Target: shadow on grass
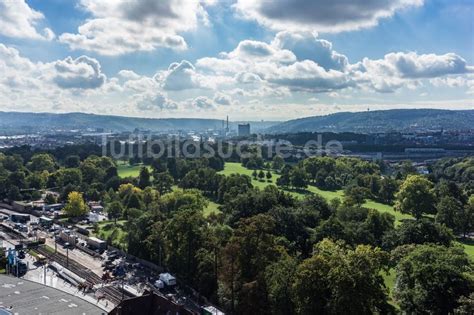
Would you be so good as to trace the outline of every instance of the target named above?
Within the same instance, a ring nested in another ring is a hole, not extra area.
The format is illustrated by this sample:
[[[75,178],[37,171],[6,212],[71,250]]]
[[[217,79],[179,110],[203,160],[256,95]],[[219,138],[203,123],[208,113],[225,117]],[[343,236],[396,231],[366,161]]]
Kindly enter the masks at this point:
[[[473,246],[474,244],[474,239],[466,237],[467,238],[464,238],[460,237],[462,238],[457,238],[457,240],[460,244],[461,243],[465,245],[468,245]]]
[[[305,195],[312,194],[312,192],[306,189],[300,188],[285,188],[284,190],[288,192],[292,192],[301,194]]]

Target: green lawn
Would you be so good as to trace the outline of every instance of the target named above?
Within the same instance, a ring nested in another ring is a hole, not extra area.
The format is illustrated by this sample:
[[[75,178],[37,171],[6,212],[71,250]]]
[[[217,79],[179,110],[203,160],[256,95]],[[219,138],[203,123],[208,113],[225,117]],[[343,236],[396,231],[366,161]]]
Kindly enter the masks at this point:
[[[252,175],[253,171],[242,166],[241,163],[230,162],[226,162],[224,170],[219,172],[221,174],[228,176],[232,174],[240,174],[247,175],[252,178],[252,184],[256,187],[258,187],[262,189],[271,184],[276,185],[276,181],[277,179],[280,175],[276,174],[272,172],[272,178],[268,182],[266,178],[262,181],[253,179]],[[266,171],[264,171],[265,173],[266,175]]]
[[[113,247],[117,247],[121,249],[126,249],[126,241],[127,233],[124,229],[124,225],[128,221],[124,220],[118,220],[115,226],[114,221],[103,221],[98,224],[98,230],[95,234],[98,238],[109,241]]]
[[[250,170],[242,166],[241,163],[227,162],[223,171],[220,171],[219,173],[227,176],[235,173],[247,175],[252,178],[252,182],[253,185],[262,189],[271,184],[276,185],[276,181],[281,175],[272,172],[272,177],[270,181],[262,181],[253,179],[252,176],[253,170]],[[302,198],[309,193],[316,193],[322,196],[328,200],[331,200],[335,198],[343,198],[343,190],[333,191],[325,191],[318,188],[314,186],[308,186],[307,190],[301,191],[286,190],[289,193],[298,198]]]
[[[118,176],[122,178],[129,177],[138,177],[139,175],[140,169],[144,166],[142,165],[136,165],[122,164],[118,164],[117,168],[118,172]],[[152,168],[148,167],[150,170],[151,172],[151,169]]]
[[[383,272],[382,275],[385,285],[389,290],[389,303],[390,303],[396,307],[398,308],[398,307],[397,303],[393,300],[393,295],[392,297],[393,292],[394,284],[395,286],[396,276],[395,269],[391,268],[388,272],[388,273]]]
[[[395,225],[399,225],[403,219],[412,219],[413,217],[407,214],[403,214],[394,210],[393,206],[369,200],[364,205],[365,207],[374,209],[383,212],[389,213],[396,218]],[[244,174],[252,177],[252,170],[247,169],[239,163],[229,162],[225,164],[225,169],[219,173],[226,175],[228,175],[235,173]],[[307,192],[316,193],[320,195],[329,201],[335,198],[343,198],[345,193],[341,190],[333,191],[325,191],[313,186],[308,186]],[[262,182],[252,179],[252,185],[262,188],[270,184],[274,184],[279,175],[274,173],[273,172],[272,183]],[[474,244],[470,243],[471,244],[462,244],[467,254],[474,260]],[[298,198],[304,197],[305,193],[290,191],[291,194]]]
[[[308,186],[307,190],[312,193],[318,194],[325,198],[325,199],[330,200],[337,198],[338,198],[342,200],[344,198],[344,194],[343,190],[330,191],[322,190],[314,186]]]
[[[394,210],[393,206],[369,200],[364,205],[365,207],[377,210],[380,212],[384,212],[389,213],[394,216],[396,220],[395,223],[396,226],[400,224],[402,220],[410,219],[414,218],[408,214],[404,214],[398,211]]]
[[[204,209],[204,216],[207,217],[211,214],[218,214],[221,212],[218,208],[219,206],[220,205],[214,202],[209,200],[208,206]]]
[[[472,260],[474,261],[474,242],[469,242],[459,241],[459,243],[463,246],[465,251]]]
[[[258,187],[262,189],[271,184],[276,185],[276,181],[281,175],[272,172],[272,177],[270,181],[265,180],[263,181],[253,179],[252,174],[253,170],[248,169],[241,165],[241,163],[231,162],[226,162],[224,170],[219,172],[219,173],[227,176],[231,174],[240,174],[247,175],[252,178],[252,184],[256,187]],[[298,198],[302,198],[305,194],[310,193],[315,193],[319,194],[325,198],[329,200],[336,198],[343,198],[343,190],[335,191],[325,191],[313,186],[309,186],[305,191],[288,191],[289,193]]]

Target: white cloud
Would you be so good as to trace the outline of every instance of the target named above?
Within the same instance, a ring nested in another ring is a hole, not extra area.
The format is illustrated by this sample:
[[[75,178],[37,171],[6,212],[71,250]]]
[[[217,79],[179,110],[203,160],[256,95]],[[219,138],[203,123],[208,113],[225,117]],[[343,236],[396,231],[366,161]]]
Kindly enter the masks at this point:
[[[85,56],[74,59],[70,57],[64,59],[46,63],[34,62],[24,57],[14,48],[0,44],[0,72],[2,76],[0,80],[0,107],[13,110],[24,108],[31,111],[40,111],[55,110],[61,104],[68,104],[63,110],[87,111],[91,109],[98,110],[104,110],[113,104],[109,98],[114,93],[121,90],[116,79],[108,80],[100,69],[100,65],[95,59]],[[102,99],[97,107],[96,100]]]
[[[229,53],[229,58],[238,57],[254,57],[261,58],[259,57],[265,58],[270,56],[274,54],[274,49],[269,45],[263,42],[250,40],[242,40],[238,45],[235,50]]]
[[[164,90],[173,91],[177,91],[193,89],[216,89],[217,87],[226,85],[229,86],[235,82],[234,78],[228,76],[216,74],[215,73],[210,75],[196,70],[193,64],[186,60],[182,60],[181,62],[172,63],[166,71],[160,71],[153,76],[157,82],[159,82]]]
[[[129,80],[136,80],[140,78],[140,75],[131,70],[124,70],[126,69],[119,71],[118,75],[123,78]]]
[[[57,61],[54,65],[57,74],[54,76],[53,80],[58,86],[62,88],[93,89],[101,87],[104,84],[106,77],[101,71],[100,63],[95,59],[86,56],[82,56],[75,59],[68,57],[63,60]]]
[[[201,0],[131,0],[127,1],[103,0],[83,0],[79,3],[85,11],[91,14],[92,18],[87,20],[80,26],[76,34],[64,33],[59,37],[60,41],[69,45],[71,49],[77,49],[93,51],[103,55],[120,55],[138,51],[151,51],[159,47],[163,47],[181,50],[188,48],[186,42],[178,33],[196,28],[200,20],[208,19]]]
[[[450,53],[443,55],[420,55],[414,52],[390,53],[380,59],[366,59],[351,65],[347,58],[334,50],[331,43],[318,37],[315,33],[303,31],[294,32],[281,31],[269,42],[249,40],[243,41],[227,52],[222,52],[216,57],[208,57],[197,60],[194,64],[186,60],[171,63],[168,69],[158,71],[153,75],[139,74],[130,69],[120,70],[116,75],[107,77],[103,74],[98,60],[85,56],[74,58],[70,57],[50,62],[34,62],[20,55],[17,49],[0,44],[0,107],[5,110],[25,110],[84,111],[139,116],[180,116],[197,117],[203,114],[249,116],[261,115],[284,118],[307,114],[316,107],[321,110],[327,100],[334,111],[336,106],[346,100],[355,109],[361,108],[361,96],[370,103],[399,104],[406,99],[408,104],[415,104],[410,95],[419,99],[420,91],[427,92],[426,102],[430,101],[437,93],[431,93],[430,88],[436,87],[453,88],[453,93],[474,93],[473,70],[460,56]],[[395,92],[399,89],[407,93],[395,93],[389,99],[376,93]],[[282,113],[282,108],[290,109],[291,113]],[[270,113],[271,109],[279,112]]]
[[[191,107],[200,110],[214,110],[215,108],[214,104],[212,100],[204,96],[200,96],[190,100],[190,103]]]
[[[298,60],[302,61],[307,59],[315,62],[326,70],[332,69],[339,70],[344,70],[348,64],[348,60],[347,57],[333,50],[332,45],[329,41],[322,39],[318,39],[316,34],[312,32],[295,32],[283,31],[278,33],[272,43],[273,46],[282,49],[286,49],[292,52],[296,56]]]
[[[401,52],[386,54],[383,59],[373,59],[365,58],[356,64],[350,64],[346,56],[335,51],[330,42],[323,39],[319,39],[315,33],[304,31],[283,31],[276,34],[270,44],[263,42],[248,40],[241,41],[233,51],[220,53],[218,57],[208,57],[197,60],[195,74],[204,73],[208,76],[219,75],[226,77],[233,77],[236,86],[232,87],[232,93],[241,97],[286,97],[290,95],[289,90],[318,93],[353,88],[374,91],[381,93],[389,93],[401,88],[415,89],[421,86],[426,79],[437,77],[444,77],[457,74],[462,75],[474,72],[474,67],[468,65],[464,59],[453,53],[441,55],[429,54],[419,55],[414,52]]]
[[[46,28],[43,29],[43,35],[44,39],[51,41],[54,39],[55,39],[56,35],[55,34],[51,29],[46,27]]]
[[[191,89],[200,87],[200,83],[198,78],[194,66],[188,61],[184,60],[179,63],[173,63],[169,66],[168,70],[165,74],[163,80],[163,88],[166,90],[180,90]]]
[[[16,0],[10,1],[0,1],[0,34],[9,37],[33,39],[46,40],[52,40],[55,36],[52,30],[48,28],[39,29],[38,25],[45,19],[42,13],[29,7],[25,0]]]
[[[167,98],[165,94],[158,92],[153,95],[143,95],[138,99],[137,104],[137,108],[142,111],[148,111],[161,110],[159,111],[166,110],[175,110],[179,107],[176,103]]]
[[[421,6],[424,0],[280,0],[276,1],[258,0],[238,0],[234,7],[243,18],[254,20],[263,25],[278,30],[314,30],[322,32],[335,32],[348,31],[375,26],[380,19],[393,16],[396,12],[406,8]]]
[[[474,72],[474,66],[468,66],[465,60],[459,56],[453,53],[443,54],[445,55],[425,54],[419,55],[414,52],[405,53],[401,52],[386,54],[384,59],[374,60],[364,58],[362,62],[355,65],[364,71],[371,71],[379,74],[394,75],[403,78],[415,79],[424,78],[431,78],[448,75],[457,74],[462,74]]]
[[[251,40],[242,40],[234,50],[229,53],[221,53],[222,58],[234,59],[259,61],[263,60],[285,64],[288,64],[296,61],[296,57],[291,51],[284,49],[274,47],[264,42]]]
[[[468,66],[465,60],[459,56],[453,53],[449,53],[444,55],[427,54],[419,55],[414,52],[409,53],[392,53],[385,56],[385,60],[390,64],[396,68],[396,70],[401,77],[410,78],[430,78],[454,74],[462,74],[472,72],[474,72],[474,67]]]
[[[279,33],[270,45],[264,42],[245,40],[239,43],[235,49],[228,53],[221,53],[219,58],[204,58],[197,61],[198,69],[214,74],[233,75],[236,82],[245,85],[245,90],[242,94],[246,96],[270,96],[283,97],[289,95],[288,89],[318,92],[345,88],[353,84],[344,71],[338,71],[346,68],[347,58],[333,51],[330,42],[324,42],[325,48],[323,52],[319,48],[322,41],[317,40],[311,33],[296,33],[292,35],[288,33]],[[326,69],[314,61],[306,58],[302,58],[305,54],[311,54],[315,60],[331,60],[325,63]],[[292,50],[293,48],[299,48],[296,55]],[[298,61],[297,53],[303,60]]]
[[[226,105],[231,105],[235,102],[234,101],[231,96],[219,92],[215,94],[213,100],[215,104],[219,105],[223,105],[228,106]]]
[[[249,84],[254,83],[261,82],[262,80],[259,75],[249,72],[240,72],[235,75],[235,78],[237,82],[245,84]]]
[[[234,59],[230,59],[223,55],[223,58],[207,57],[201,58],[196,61],[196,67],[201,70],[211,72],[216,74],[225,75],[232,75],[239,72],[245,72],[248,66],[247,61],[243,60]]]
[[[459,87],[466,86],[469,82],[473,81],[463,77],[446,77],[444,78],[435,78],[430,80],[431,83],[436,87],[448,86],[451,87]]]
[[[129,22],[114,18],[108,18],[106,19],[93,19],[80,26],[77,34],[65,33],[59,36],[60,42],[68,44],[71,49],[92,51],[102,55],[111,56],[120,55],[130,53],[137,51],[150,51],[154,50],[158,47],[163,47],[181,50],[188,48],[185,42],[181,36],[174,34],[166,34],[162,30],[152,27],[143,26],[135,22]]]
[[[428,54],[419,55],[414,52],[403,53],[398,52],[385,55],[384,59],[373,60],[365,58],[360,62],[350,66],[353,76],[357,78],[359,82],[365,82],[372,86],[376,91],[383,92],[391,92],[403,86],[407,86],[412,87],[420,84],[419,80],[447,76],[457,74],[468,74],[474,72],[474,67],[468,66],[465,60],[454,53],[450,53],[442,55]]]
[[[429,80],[431,84],[436,87],[445,87],[456,88],[463,87],[467,88],[466,94],[474,94],[474,75],[470,74],[467,75],[452,77],[440,77]]]
[[[291,65],[278,68],[274,72],[269,74],[266,79],[270,82],[289,87],[298,90],[304,90],[318,92],[330,91],[330,90],[346,88],[354,84],[350,78],[343,72],[332,70],[327,71],[314,62],[306,59],[305,61],[297,62]]]

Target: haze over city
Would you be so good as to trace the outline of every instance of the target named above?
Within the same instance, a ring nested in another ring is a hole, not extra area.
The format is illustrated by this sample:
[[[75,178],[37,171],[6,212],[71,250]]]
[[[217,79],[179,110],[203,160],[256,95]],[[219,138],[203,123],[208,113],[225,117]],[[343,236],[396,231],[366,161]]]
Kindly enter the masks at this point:
[[[125,1],[81,0],[76,1],[0,0],[0,110],[31,112],[76,112],[143,117],[186,117],[223,118],[228,114],[235,120],[280,120],[338,112],[398,108],[473,109],[474,72],[473,10],[472,3],[466,0],[324,1],[205,0]]]

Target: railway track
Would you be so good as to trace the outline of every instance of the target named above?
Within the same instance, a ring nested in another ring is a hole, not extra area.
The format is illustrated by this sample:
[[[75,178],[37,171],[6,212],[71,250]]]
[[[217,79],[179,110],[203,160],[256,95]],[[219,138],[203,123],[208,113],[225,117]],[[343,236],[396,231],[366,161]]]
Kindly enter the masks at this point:
[[[17,241],[26,239],[21,233],[14,230],[2,224],[0,224],[0,231],[2,231],[9,239]]]
[[[96,274],[87,268],[75,261],[76,260],[69,259],[69,263],[67,257],[59,252],[53,253],[41,246],[34,249],[37,253],[42,255],[51,260],[56,262],[63,267],[66,268],[86,281],[86,285],[94,286],[103,283],[102,279]],[[105,298],[116,305],[117,305],[125,298],[135,297],[128,292],[111,285],[108,285],[97,289],[104,294]],[[4,227],[0,225],[0,229],[6,237],[6,240],[10,240],[20,242],[26,239],[22,234]]]
[[[58,252],[52,253],[44,248],[38,247],[36,250],[38,253],[58,263],[62,266],[68,269],[82,278],[86,280],[86,284],[93,286],[102,282],[101,278],[97,275],[85,267],[70,258],[68,264],[68,258],[64,255]]]
[[[52,253],[44,248],[38,247],[36,250],[38,253],[56,262],[62,266],[68,269],[75,274],[86,280],[86,285],[95,286],[95,285],[103,283],[102,279],[96,274],[87,268],[73,260],[69,258],[69,265],[68,267],[67,257],[60,253]],[[125,291],[122,294],[122,290],[112,286],[104,286],[104,287],[97,289],[104,294],[105,298],[116,305],[118,305],[122,300],[122,298],[129,298],[134,296]]]

